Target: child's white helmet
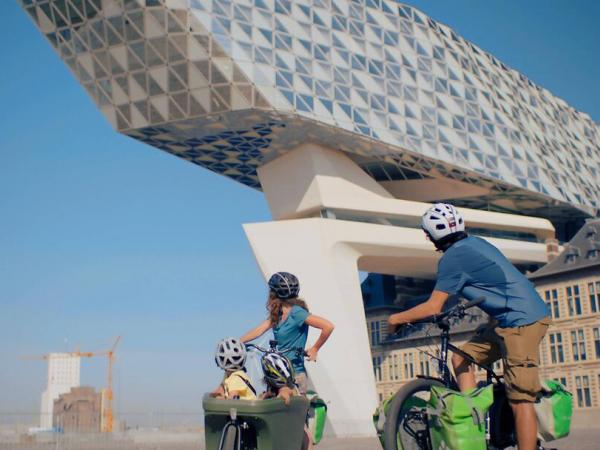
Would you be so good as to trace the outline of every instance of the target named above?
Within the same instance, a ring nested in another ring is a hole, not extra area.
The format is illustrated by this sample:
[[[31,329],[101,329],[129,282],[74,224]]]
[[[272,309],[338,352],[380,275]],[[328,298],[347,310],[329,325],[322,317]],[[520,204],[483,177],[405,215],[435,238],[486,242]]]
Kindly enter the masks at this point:
[[[294,385],[294,370],[292,365],[288,358],[282,355],[275,353],[265,353],[261,359],[261,364],[266,383],[270,386],[277,389],[286,386],[292,388]]]
[[[463,217],[453,205],[444,203],[436,203],[426,211],[422,218],[422,227],[429,235],[433,241],[437,241],[451,234],[465,230],[465,225]]]
[[[240,370],[244,367],[247,355],[245,346],[238,338],[230,337],[221,340],[217,345],[215,353],[215,362],[221,369],[230,371],[235,370]]]

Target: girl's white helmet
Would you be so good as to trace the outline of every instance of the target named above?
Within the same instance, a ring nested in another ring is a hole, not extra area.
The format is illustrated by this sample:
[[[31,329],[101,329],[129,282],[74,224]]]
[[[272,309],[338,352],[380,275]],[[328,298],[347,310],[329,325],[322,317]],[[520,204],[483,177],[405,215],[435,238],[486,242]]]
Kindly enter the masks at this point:
[[[437,241],[451,234],[465,230],[464,218],[453,205],[444,203],[436,203],[426,211],[422,218],[422,227],[430,236],[432,240]]]
[[[247,355],[245,346],[238,338],[230,337],[221,340],[217,345],[215,353],[215,362],[221,369],[230,371],[243,369],[246,359],[246,355]]]

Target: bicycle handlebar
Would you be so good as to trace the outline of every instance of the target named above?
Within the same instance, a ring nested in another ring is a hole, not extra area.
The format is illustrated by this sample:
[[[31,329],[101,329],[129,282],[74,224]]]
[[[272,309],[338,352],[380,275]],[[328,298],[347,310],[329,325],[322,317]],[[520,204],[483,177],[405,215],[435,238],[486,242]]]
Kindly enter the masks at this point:
[[[465,304],[464,304],[461,306],[463,310],[465,310],[475,306],[477,306],[485,301],[485,297],[482,296],[470,301]]]
[[[466,310],[479,305],[480,304],[485,301],[485,297],[482,296],[463,304],[458,304],[446,311],[439,314],[434,315],[427,318],[416,321],[410,323],[410,325],[426,324],[429,323],[440,324],[446,319],[453,317],[459,317],[463,316]]]
[[[251,344],[245,344],[246,348],[253,348],[263,353],[276,353],[281,354],[292,351],[296,352],[297,355],[307,356],[306,351],[301,347],[296,347],[279,349],[275,346],[268,349],[263,348],[257,345],[249,343]]]

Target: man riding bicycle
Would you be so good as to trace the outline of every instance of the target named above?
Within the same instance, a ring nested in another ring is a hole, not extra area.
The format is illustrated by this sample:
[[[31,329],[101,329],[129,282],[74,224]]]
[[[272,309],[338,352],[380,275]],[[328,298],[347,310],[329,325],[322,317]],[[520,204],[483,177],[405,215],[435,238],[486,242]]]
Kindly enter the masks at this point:
[[[437,250],[444,253],[438,264],[437,281],[433,292],[427,301],[409,310],[391,315],[388,320],[391,334],[400,325],[416,321],[440,313],[449,296],[456,294],[471,300],[480,297],[485,297],[485,301],[479,305],[492,319],[489,325],[460,349],[480,364],[489,365],[502,358],[504,363],[504,378],[507,389],[507,395],[515,418],[518,446],[519,450],[535,450],[537,441],[537,422],[533,405],[541,388],[539,377],[539,345],[550,323],[549,313],[545,304],[527,278],[516,269],[497,248],[483,239],[466,234],[463,216],[451,204],[438,203],[427,210],[422,219],[422,228]],[[452,361],[461,392],[476,388],[474,369],[468,360],[458,354],[453,354]]]

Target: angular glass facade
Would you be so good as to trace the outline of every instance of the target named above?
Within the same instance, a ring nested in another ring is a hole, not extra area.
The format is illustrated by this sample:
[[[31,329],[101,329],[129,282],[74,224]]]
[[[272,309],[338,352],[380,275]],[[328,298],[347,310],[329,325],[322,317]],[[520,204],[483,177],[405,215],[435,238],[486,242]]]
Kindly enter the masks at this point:
[[[462,204],[553,217],[594,215],[600,203],[600,128],[588,117],[457,34],[414,8],[387,0],[22,0],[21,4],[118,131],[255,188],[261,188],[255,169],[266,160],[308,140],[346,151],[378,181],[441,178],[456,180],[484,188],[486,194],[460,200]]]

